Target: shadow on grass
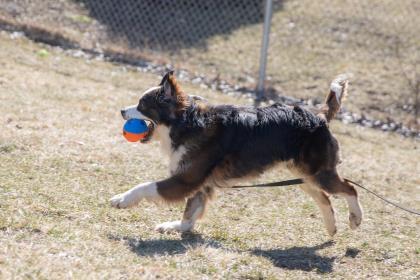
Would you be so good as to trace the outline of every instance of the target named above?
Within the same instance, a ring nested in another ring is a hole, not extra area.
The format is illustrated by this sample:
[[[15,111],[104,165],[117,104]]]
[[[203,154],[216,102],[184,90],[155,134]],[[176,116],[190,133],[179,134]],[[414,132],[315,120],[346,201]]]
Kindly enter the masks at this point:
[[[126,241],[126,243],[130,250],[140,256],[167,255],[183,254],[184,253],[191,248],[199,246],[204,245],[208,247],[219,248],[223,246],[216,241],[203,238],[200,234],[192,233],[184,233],[181,235],[181,239],[162,239],[142,240],[139,238],[123,236],[108,235],[109,239],[118,241],[122,240]]]
[[[346,257],[355,258],[357,257],[360,252],[360,250],[356,248],[347,248],[347,249],[344,256]]]
[[[147,48],[155,50],[168,50],[174,52],[178,49],[196,47],[207,48],[207,38],[217,35],[229,36],[234,31],[243,27],[263,22],[264,1],[256,0],[227,1],[223,0],[202,1],[192,0],[175,1],[161,0],[127,0],[123,1],[115,0],[73,0],[82,3],[89,10],[89,14],[105,27],[111,38],[125,38],[131,47],[142,49]],[[282,9],[283,0],[276,0],[274,10]]]
[[[319,273],[332,273],[334,263],[337,257],[319,256],[316,251],[335,245],[333,241],[329,241],[318,245],[310,247],[293,247],[286,249],[272,249],[268,250],[254,249],[250,251],[238,251],[238,253],[247,252],[257,256],[261,256],[270,260],[274,266],[285,269],[292,270],[310,271],[315,270]],[[223,249],[223,245],[218,242],[211,239],[204,239],[200,234],[192,233],[183,233],[180,239],[164,239],[142,240],[138,238],[122,236],[108,235],[108,239],[119,241],[124,240],[130,250],[140,256],[170,255],[183,254],[192,248],[199,246],[205,245],[206,247],[219,248]],[[354,258],[359,254],[360,250],[353,248],[348,248],[344,256]]]
[[[262,256],[270,260],[275,266],[286,269],[293,270],[311,271],[315,269],[318,273],[329,273],[333,271],[333,264],[336,258],[337,257],[331,257],[321,256],[316,253],[316,251],[331,246],[335,243],[333,241],[329,241],[319,245],[311,247],[294,247],[287,249],[274,249],[268,250],[254,249],[251,253],[255,255]]]

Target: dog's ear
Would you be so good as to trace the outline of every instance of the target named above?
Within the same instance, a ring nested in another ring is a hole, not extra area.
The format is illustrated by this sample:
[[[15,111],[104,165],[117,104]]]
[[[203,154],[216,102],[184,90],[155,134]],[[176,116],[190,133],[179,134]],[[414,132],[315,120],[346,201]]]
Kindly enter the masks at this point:
[[[186,97],[186,96],[183,92],[174,75],[173,76],[173,71],[169,71],[171,72],[166,73],[162,80],[161,84],[163,87],[163,89],[165,97],[169,98],[174,97],[178,99],[176,100],[180,100],[184,98],[182,97]]]
[[[159,86],[163,86],[165,82],[166,81],[168,80],[171,75],[172,77],[174,73],[175,72],[171,70],[171,71],[166,72],[161,81],[159,85]]]
[[[160,83],[160,87],[161,85],[163,88],[164,96],[168,98],[174,97],[176,93],[176,81],[174,80],[173,71],[170,71],[165,74]]]
[[[180,86],[177,81],[173,73],[173,71],[169,71],[171,72],[166,73],[162,80],[161,85],[163,88],[164,95],[166,99],[171,99],[177,104],[177,108],[179,109],[186,108],[189,104],[188,100],[188,96],[182,91]]]
[[[165,80],[162,85],[163,87],[164,96],[167,98],[171,98],[175,96],[176,94],[176,90],[172,84],[170,79],[169,78]]]

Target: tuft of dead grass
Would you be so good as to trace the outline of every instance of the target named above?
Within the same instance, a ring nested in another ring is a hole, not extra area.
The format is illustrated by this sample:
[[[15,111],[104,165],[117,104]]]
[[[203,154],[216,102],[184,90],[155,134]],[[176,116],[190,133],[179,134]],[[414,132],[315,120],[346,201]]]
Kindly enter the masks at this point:
[[[281,279],[346,278],[415,279],[419,277],[419,220],[379,201],[360,191],[365,218],[360,230],[352,231],[347,226],[347,211],[342,200],[333,200],[338,213],[338,233],[332,242],[326,235],[318,210],[312,201],[296,188],[253,190],[227,190],[219,193],[195,232],[190,234],[159,234],[153,230],[155,224],[181,218],[183,205],[160,206],[145,201],[134,209],[119,211],[109,207],[108,198],[140,182],[162,178],[167,175],[167,161],[160,155],[157,142],[146,145],[128,143],[121,136],[122,120],[119,115],[120,107],[136,102],[140,91],[156,84],[161,78],[154,75],[136,72],[122,66],[98,61],[69,57],[60,50],[35,44],[24,39],[11,40],[7,34],[0,32],[0,122],[2,126],[0,143],[0,278],[96,279],[100,278],[229,279]],[[419,209],[420,155],[418,141],[334,122],[331,127],[341,143],[344,163],[340,166],[341,173],[393,199]],[[198,93],[218,103],[246,104],[246,100],[237,100],[185,83],[184,91]],[[260,181],[267,181],[290,178],[291,174],[282,170],[273,170],[263,176]],[[38,52],[45,47],[48,56],[39,56]]]

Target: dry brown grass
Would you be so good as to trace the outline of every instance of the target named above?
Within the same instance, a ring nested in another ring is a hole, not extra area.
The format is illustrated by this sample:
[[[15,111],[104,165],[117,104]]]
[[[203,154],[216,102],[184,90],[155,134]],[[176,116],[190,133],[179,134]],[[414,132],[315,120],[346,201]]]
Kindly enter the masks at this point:
[[[418,129],[418,120],[413,119],[413,108],[403,106],[413,105],[415,97],[402,73],[401,65],[411,74],[419,71],[418,66],[420,62],[420,36],[418,30],[420,19],[416,13],[420,8],[417,0],[394,1],[390,0],[340,0],[332,1],[291,0],[287,1],[274,1],[282,7],[275,10],[272,23],[268,64],[268,86],[276,88],[280,93],[299,98],[306,98],[321,94],[327,86],[330,79],[339,73],[350,72],[354,74],[353,97],[347,103],[347,108],[354,112],[382,120],[392,119]],[[198,73],[203,73],[209,76],[220,76],[231,81],[253,87],[257,75],[262,26],[260,22],[235,29],[230,33],[215,35],[205,39],[205,47],[189,47],[159,51],[145,47],[136,50],[143,56],[162,63],[171,62],[177,67],[181,66]],[[67,0],[63,1],[45,0],[14,0],[0,4],[0,16],[10,17],[14,16],[21,23],[35,26],[41,30],[48,29],[55,33],[63,34],[65,38],[75,39],[82,47],[93,48],[100,42],[101,48],[126,51],[128,43],[124,41],[124,35],[120,38],[106,32],[108,28],[101,20],[93,17],[80,1]],[[402,57],[398,60],[395,50],[397,39],[401,42]],[[155,26],[155,33],[162,33],[164,26]],[[417,70],[413,65],[417,63]],[[97,4],[99,11],[101,6]]]
[[[419,219],[379,202],[360,190],[365,219],[360,230],[350,231],[347,224],[347,211],[342,200],[334,200],[339,218],[339,233],[330,243],[314,203],[297,189],[229,190],[219,194],[195,233],[186,235],[157,233],[153,229],[155,224],[180,218],[182,206],[159,206],[144,201],[135,209],[119,211],[109,207],[108,198],[140,182],[161,178],[167,175],[166,161],[160,156],[157,143],[145,145],[127,143],[121,136],[122,120],[119,115],[119,107],[136,102],[139,92],[157,83],[160,77],[132,71],[117,65],[68,57],[60,51],[37,45],[23,39],[10,40],[8,35],[0,32],[0,278],[74,279],[121,278],[134,279],[155,277],[185,279],[233,278],[238,279],[324,278],[355,279],[367,278],[414,279],[419,277]],[[415,208],[420,208],[418,197],[420,181],[419,146],[417,141],[353,126],[346,126],[336,122],[332,128],[341,142],[344,162],[339,168],[342,173],[391,198]],[[245,100],[235,100],[185,83],[186,92],[200,93],[218,103],[246,103]],[[290,173],[276,170],[264,175],[262,181],[290,178]]]

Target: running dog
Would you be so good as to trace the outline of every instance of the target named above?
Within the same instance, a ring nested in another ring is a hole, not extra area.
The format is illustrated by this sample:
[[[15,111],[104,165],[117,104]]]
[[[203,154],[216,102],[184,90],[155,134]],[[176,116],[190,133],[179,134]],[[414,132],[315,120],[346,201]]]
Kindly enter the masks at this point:
[[[345,76],[339,76],[332,82],[325,103],[321,109],[316,113],[298,106],[288,106],[280,104],[260,108],[225,105],[212,106],[200,97],[185,95],[172,72],[168,72],[163,78],[158,86],[151,88],[144,92],[138,104],[121,110],[122,115],[125,120],[132,118],[144,119],[150,122],[148,135],[141,141],[145,143],[155,139],[160,141],[163,152],[169,156],[169,177],[160,181],[143,183],[125,192],[112,197],[110,201],[112,206],[118,208],[127,208],[135,206],[143,199],[173,202],[187,200],[182,220],[164,223],[157,226],[158,231],[191,231],[197,220],[202,216],[215,188],[227,188],[240,180],[260,175],[266,170],[282,162],[305,180],[301,188],[315,200],[320,209],[328,233],[332,236],[336,233],[335,215],[329,198],[330,194],[344,197],[348,203],[350,228],[355,229],[361,224],[362,214],[356,190],[339,176],[336,167],[340,161],[338,143],[329,130],[328,124],[340,109],[341,103],[347,91],[348,82]]]

